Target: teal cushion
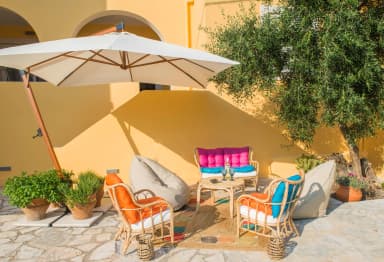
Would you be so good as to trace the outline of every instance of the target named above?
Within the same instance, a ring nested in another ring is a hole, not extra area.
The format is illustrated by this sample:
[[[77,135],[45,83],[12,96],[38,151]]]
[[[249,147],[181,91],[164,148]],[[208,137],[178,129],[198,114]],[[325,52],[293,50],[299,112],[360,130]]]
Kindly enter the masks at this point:
[[[272,215],[275,219],[279,215],[281,208],[281,203],[283,199],[285,190],[285,184],[284,182],[280,182],[276,189],[271,201],[273,205],[272,206]],[[288,192],[288,197],[287,202],[291,200],[292,198],[296,193],[297,192],[292,192],[293,185],[289,185]],[[301,178],[301,176],[297,174],[294,175],[287,178],[289,179],[286,180],[295,181],[299,181]],[[285,210],[287,207],[286,205]]]
[[[246,165],[246,166],[239,167],[235,167],[231,168],[235,171],[233,172],[245,173],[250,172],[255,170],[254,166],[250,165]]]
[[[201,173],[221,173],[221,171],[222,171],[224,167],[201,167],[200,169]]]

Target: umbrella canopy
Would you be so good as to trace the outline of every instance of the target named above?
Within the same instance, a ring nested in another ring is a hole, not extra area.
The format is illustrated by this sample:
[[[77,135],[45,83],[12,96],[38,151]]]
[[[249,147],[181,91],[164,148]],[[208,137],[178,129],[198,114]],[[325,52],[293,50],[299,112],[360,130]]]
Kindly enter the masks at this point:
[[[31,105],[53,163],[56,170],[61,174],[61,168],[55,153],[31,87],[29,81],[29,75],[34,74],[57,86],[75,86],[101,84],[117,82],[128,82],[132,81],[167,85],[176,85],[194,87],[205,87],[210,77],[223,70],[239,63],[228,59],[202,51],[187,48],[163,42],[140,37],[126,32],[117,32],[109,34],[51,41],[0,49],[0,65],[19,69],[27,72],[23,79]]]
[[[176,85],[194,87],[205,87],[210,77],[223,70],[238,63],[228,59],[202,51],[141,37],[127,32],[117,32],[104,35],[73,38],[44,42],[8,48],[0,50],[0,65],[25,70],[46,80],[57,86],[73,86],[99,84],[118,82],[140,82],[169,85]]]

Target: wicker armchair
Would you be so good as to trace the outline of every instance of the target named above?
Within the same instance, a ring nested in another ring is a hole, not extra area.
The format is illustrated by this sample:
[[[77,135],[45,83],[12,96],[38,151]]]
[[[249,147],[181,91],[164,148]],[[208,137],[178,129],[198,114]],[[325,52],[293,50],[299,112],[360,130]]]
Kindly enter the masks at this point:
[[[301,192],[304,180],[304,173],[300,170],[300,174],[292,176],[287,179],[279,178],[273,180],[265,190],[264,193],[257,193],[241,195],[236,201],[237,213],[237,237],[240,237],[241,231],[248,231],[264,237],[283,239],[293,234],[299,235],[292,218],[292,214]]]
[[[125,254],[133,238],[138,235],[146,233],[152,234],[152,241],[160,241],[169,240],[174,244],[174,219],[173,208],[168,202],[161,198],[156,196],[152,191],[144,189],[137,192],[133,193],[128,185],[124,184],[120,178],[115,174],[107,174],[105,181],[105,189],[108,193],[112,201],[114,207],[117,211],[121,220],[121,224],[119,229],[115,236],[115,240],[123,240],[123,244],[121,248],[121,253]]]

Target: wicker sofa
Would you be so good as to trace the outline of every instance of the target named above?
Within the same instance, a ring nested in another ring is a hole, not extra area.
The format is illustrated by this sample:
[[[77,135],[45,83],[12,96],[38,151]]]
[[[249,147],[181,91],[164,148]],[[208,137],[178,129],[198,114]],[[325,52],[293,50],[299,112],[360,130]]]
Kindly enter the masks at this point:
[[[244,147],[238,147],[204,148],[197,147],[194,151],[194,156],[195,162],[201,174],[202,179],[220,176],[222,176],[222,171],[224,167],[225,162],[228,161],[230,166],[234,173],[234,178],[251,179],[255,181],[256,186],[258,177],[259,169],[259,162],[253,159],[253,151],[251,147],[246,146]]]

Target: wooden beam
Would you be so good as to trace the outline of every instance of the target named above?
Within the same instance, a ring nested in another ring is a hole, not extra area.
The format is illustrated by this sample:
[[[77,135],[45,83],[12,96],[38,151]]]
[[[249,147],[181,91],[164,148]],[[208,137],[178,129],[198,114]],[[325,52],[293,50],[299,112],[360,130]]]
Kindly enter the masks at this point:
[[[36,101],[32,87],[31,88],[29,79],[30,73],[29,68],[28,71],[22,76],[24,84],[25,89],[35,117],[42,132],[44,141],[46,145],[51,159],[53,163],[55,169],[58,173],[60,177],[62,177],[62,173],[61,168],[54,150],[49,136],[45,126],[45,124],[42,118],[39,107]]]

